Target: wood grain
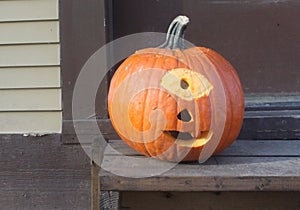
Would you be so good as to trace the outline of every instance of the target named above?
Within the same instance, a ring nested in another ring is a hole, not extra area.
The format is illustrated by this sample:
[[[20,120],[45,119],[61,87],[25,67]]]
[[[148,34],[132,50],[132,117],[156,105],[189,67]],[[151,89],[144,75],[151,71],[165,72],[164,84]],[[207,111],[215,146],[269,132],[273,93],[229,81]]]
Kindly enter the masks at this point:
[[[55,190],[55,191],[44,188],[37,188],[33,190],[27,190],[26,188],[21,190],[6,190],[4,189],[0,190],[0,198],[1,208],[7,210],[11,210],[20,209],[25,210],[58,209],[76,209],[89,210],[89,203],[90,197],[89,193],[86,189],[89,185],[88,181],[82,182],[77,182],[65,179],[60,180],[60,186],[65,186],[65,188],[59,191]],[[69,183],[69,186],[74,186],[74,188],[68,188],[65,183]],[[24,183],[29,184],[27,179],[24,179]],[[40,180],[46,182],[50,180]],[[15,177],[20,179],[23,177]],[[51,186],[51,183],[48,184]]]
[[[65,146],[61,144],[60,135],[49,135],[41,137],[24,137],[20,135],[0,135],[0,189],[0,203],[2,209],[58,209],[90,209],[90,164],[89,159],[85,154],[80,146],[76,145],[71,145]]]
[[[227,157],[231,156],[236,157],[234,156],[243,157],[269,157],[267,156],[274,157],[300,157],[300,140],[255,140],[257,141],[249,140],[237,140],[230,146],[222,152],[215,156],[227,156]],[[134,150],[130,147],[123,141],[117,140],[110,140],[108,144],[114,149],[120,153],[124,155],[139,156],[137,155],[141,154]],[[115,153],[107,149],[106,155],[112,155]]]
[[[242,128],[240,134],[238,138],[245,139],[300,139],[300,131],[299,127],[300,121],[300,110],[276,110],[274,111],[251,111],[245,112],[244,120]]]
[[[29,170],[30,169],[59,169],[74,170],[80,168],[82,168],[89,171],[86,173],[89,173],[90,166],[89,159],[85,154],[83,150],[80,145],[63,145],[61,142],[61,136],[58,134],[47,135],[38,137],[31,136],[25,137],[22,135],[7,135],[0,134],[0,146],[1,150],[0,157],[0,167],[2,171],[14,171],[17,169]]]
[[[109,172],[100,171],[101,189],[105,190],[126,191],[300,191],[300,179],[299,175],[300,159],[284,158],[241,158],[224,157],[215,159],[220,164],[202,165],[180,164],[166,173],[159,176],[140,179],[121,177],[107,173]],[[133,170],[130,166],[123,163],[118,168],[119,172],[127,166],[129,170]],[[147,166],[140,170],[148,171],[150,175],[152,169]]]
[[[178,164],[170,170],[160,175],[140,179],[123,177],[112,174],[103,170],[100,172],[101,188],[105,190],[128,191],[300,191],[300,170],[299,141],[290,141],[293,146],[287,146],[290,148],[295,147],[296,156],[290,155],[280,154],[281,150],[275,147],[283,148],[282,152],[291,150],[283,147],[280,141],[271,141],[267,142],[253,141],[240,141],[239,144],[246,144],[239,149],[238,145],[222,155],[211,157],[208,161],[201,165],[196,162]],[[160,161],[153,162],[151,165],[147,164],[138,165],[135,161],[131,162],[118,155],[105,155],[102,167],[119,174],[138,174],[142,171],[144,173],[152,174],[156,167],[164,163]],[[270,153],[266,149],[269,142],[269,146],[273,143],[274,147],[270,147]],[[256,148],[252,143],[259,143]],[[250,152],[244,152],[248,147]],[[265,150],[268,155],[263,155]],[[140,156],[132,156],[134,157],[145,158]],[[252,144],[253,149],[249,149]],[[260,151],[260,146],[264,148]]]

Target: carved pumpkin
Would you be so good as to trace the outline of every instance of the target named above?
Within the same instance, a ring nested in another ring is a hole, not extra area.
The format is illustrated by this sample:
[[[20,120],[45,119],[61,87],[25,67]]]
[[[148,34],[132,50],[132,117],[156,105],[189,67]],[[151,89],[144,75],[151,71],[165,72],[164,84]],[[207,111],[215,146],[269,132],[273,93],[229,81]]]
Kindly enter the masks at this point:
[[[193,47],[186,49],[183,45],[183,32],[188,22],[188,18],[184,16],[178,16],[170,25],[165,43],[159,47],[140,50],[126,59],[117,70],[111,81],[108,98],[108,108],[111,121],[117,133],[131,147],[147,156],[155,157],[162,160],[177,161],[187,161],[198,160],[204,147],[214,140],[216,144],[210,148],[212,154],[216,154],[230,145],[238,136],[242,123],[244,111],[244,97],[242,87],[236,71],[228,61],[215,51],[202,47]]]

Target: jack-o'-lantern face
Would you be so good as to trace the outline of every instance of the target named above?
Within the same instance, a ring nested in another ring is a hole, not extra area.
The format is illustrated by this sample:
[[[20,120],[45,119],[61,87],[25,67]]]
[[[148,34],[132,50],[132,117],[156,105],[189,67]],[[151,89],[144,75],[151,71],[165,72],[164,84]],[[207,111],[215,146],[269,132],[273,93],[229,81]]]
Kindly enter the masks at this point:
[[[150,48],[139,51],[127,58],[120,66],[112,78],[108,98],[108,108],[111,121],[117,133],[129,146],[146,155],[164,160],[177,161],[197,160],[204,147],[211,144],[212,153],[217,153],[231,144],[237,136],[242,125],[244,104],[243,93],[239,79],[233,67],[220,55],[213,51],[206,48],[198,48],[182,49],[172,46],[177,40],[166,41],[166,48]],[[181,34],[183,30],[175,29],[181,25],[177,24],[171,29]],[[214,146],[213,142],[217,142]]]
[[[210,109],[209,94],[213,87],[211,83],[201,74],[191,70],[183,68],[178,68],[167,72],[162,78],[160,83],[161,87],[176,97],[177,111],[176,119],[176,123],[172,122],[168,122],[167,128],[163,131],[165,135],[168,135],[175,139],[177,144],[181,146],[196,147],[203,146],[211,138],[208,136],[210,124],[210,116],[211,114]],[[175,125],[177,127],[171,127]]]
[[[132,99],[130,103],[128,112],[131,125],[136,129],[140,131],[146,131],[152,128],[162,132],[157,138],[151,140],[160,141],[173,141],[180,146],[195,147],[199,147],[205,144],[210,139],[208,135],[210,124],[210,109],[209,94],[213,87],[207,79],[199,73],[185,68],[177,68],[165,72],[157,82],[157,88],[149,88],[136,94]],[[152,121],[153,124],[150,124],[149,117],[153,110],[159,110],[164,114],[166,121],[165,125],[159,120]]]

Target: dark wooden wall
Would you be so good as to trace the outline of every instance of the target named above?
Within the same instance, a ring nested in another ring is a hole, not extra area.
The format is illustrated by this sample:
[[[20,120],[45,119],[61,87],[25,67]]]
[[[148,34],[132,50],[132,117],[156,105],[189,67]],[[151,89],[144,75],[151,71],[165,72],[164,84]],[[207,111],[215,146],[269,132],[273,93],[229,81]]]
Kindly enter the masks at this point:
[[[60,1],[60,21],[61,43],[61,65],[62,75],[63,97],[63,120],[72,120],[72,101],[73,89],[77,78],[83,66],[92,55],[105,44],[104,16],[104,0],[74,0],[70,1]],[[99,88],[98,96],[99,100],[106,100],[107,86],[106,80],[104,80]],[[97,108],[98,118],[107,117],[107,112],[106,103],[101,103]]]
[[[190,23],[186,31],[185,38],[189,41],[198,46],[203,46],[211,48],[217,51],[227,58],[236,68],[241,79],[245,93],[283,93],[300,92],[299,68],[300,64],[300,26],[297,20],[300,20],[300,1],[296,0],[284,1],[258,0],[249,1],[229,0],[216,1],[202,0],[167,0],[163,1],[153,0],[144,1],[134,0],[124,0],[122,1],[113,1],[113,37],[116,38],[133,33],[153,31],[166,32],[168,25],[173,18],[180,14],[184,14],[190,18]]]
[[[181,210],[221,210],[225,209],[236,210],[296,210],[300,209],[300,204],[299,200],[300,194],[299,192],[223,192],[219,193],[207,192],[145,192],[123,192],[121,198],[121,210],[154,210],[159,209],[168,210],[172,210],[176,209]]]
[[[267,0],[251,1],[212,1],[216,3],[208,1],[188,0],[184,2],[184,13],[191,17],[191,23],[186,35],[189,40],[197,45],[202,45],[210,47],[224,54],[236,68],[240,77],[246,93],[256,93],[265,92],[269,93],[292,92],[300,92],[300,84],[298,68],[300,65],[300,26],[295,20],[300,20],[300,2],[296,0],[288,1],[271,1]]]

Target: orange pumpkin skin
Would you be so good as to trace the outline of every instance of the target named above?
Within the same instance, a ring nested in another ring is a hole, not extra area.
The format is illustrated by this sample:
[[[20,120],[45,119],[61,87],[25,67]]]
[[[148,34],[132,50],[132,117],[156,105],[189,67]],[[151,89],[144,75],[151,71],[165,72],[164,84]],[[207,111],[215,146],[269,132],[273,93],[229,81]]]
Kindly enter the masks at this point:
[[[215,154],[221,151],[230,145],[237,137],[241,128],[244,112],[244,96],[241,84],[236,71],[228,61],[215,51],[202,47],[186,49],[167,49],[151,48],[138,51],[126,59],[117,70],[111,81],[108,97],[108,109],[111,121],[119,136],[131,147],[145,155],[168,161],[191,161],[198,160],[200,153],[205,145],[195,146],[187,146],[174,143],[174,137],[163,131],[161,135],[149,142],[133,141],[129,138],[132,130],[125,135],[117,129],[122,124],[127,123],[133,130],[144,131],[148,130],[152,126],[149,120],[151,111],[157,109],[163,112],[167,121],[164,131],[175,131],[186,132],[182,128],[183,123],[177,116],[181,109],[177,102],[180,100],[182,104],[187,104],[192,102],[186,102],[179,96],[175,96],[162,89],[147,89],[136,94],[131,101],[128,110],[129,121],[119,118],[117,113],[112,108],[112,104],[116,92],[125,79],[129,78],[136,73],[151,69],[162,69],[167,72],[180,68],[189,69],[196,72],[209,74],[209,70],[214,70],[219,75],[224,89],[226,105],[226,118],[224,131],[218,145],[213,153]],[[212,105],[213,101],[209,100],[209,94],[202,97],[193,99],[194,106],[189,107],[197,107],[198,111],[197,115],[192,116],[201,123],[198,127],[195,124],[191,131],[198,135],[192,137],[199,138],[203,135],[208,133],[211,125]],[[126,85],[138,88],[140,82],[134,81]],[[154,75],[148,80],[161,80]],[[207,60],[211,61],[207,67]],[[212,84],[213,86],[219,84]]]

